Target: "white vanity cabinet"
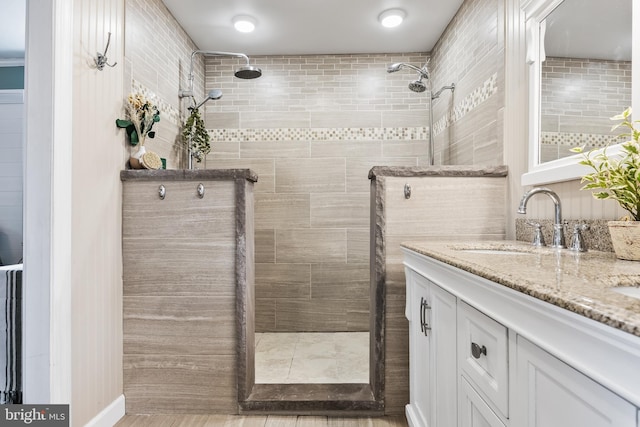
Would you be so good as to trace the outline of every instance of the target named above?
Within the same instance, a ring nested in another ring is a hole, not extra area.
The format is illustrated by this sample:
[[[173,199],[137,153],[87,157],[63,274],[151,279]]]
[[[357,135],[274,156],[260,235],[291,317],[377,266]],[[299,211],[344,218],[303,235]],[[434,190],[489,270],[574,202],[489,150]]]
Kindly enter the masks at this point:
[[[520,293],[496,283],[404,248],[407,283],[407,317],[410,323],[410,402],[405,411],[410,427],[423,427],[638,427],[638,404],[640,400],[640,383],[626,377],[635,373],[640,365],[640,338]]]
[[[517,336],[516,381],[518,385],[515,395],[515,401],[520,407],[514,419],[513,425],[525,427],[580,427],[584,426],[595,427],[611,427],[636,426],[636,408],[628,402],[548,353],[521,336]]]
[[[445,290],[431,283],[422,276],[408,271],[407,278],[408,283],[407,294],[406,316],[410,324],[410,403],[406,410],[410,426],[455,426],[457,415],[456,380],[456,298]]]

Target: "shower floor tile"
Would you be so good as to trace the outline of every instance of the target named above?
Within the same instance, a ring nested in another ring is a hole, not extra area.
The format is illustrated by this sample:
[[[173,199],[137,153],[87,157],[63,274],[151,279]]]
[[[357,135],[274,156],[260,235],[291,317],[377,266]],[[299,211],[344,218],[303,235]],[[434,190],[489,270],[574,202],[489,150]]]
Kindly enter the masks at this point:
[[[338,333],[256,333],[256,353],[255,357],[256,371],[256,383],[260,384],[295,383],[369,383],[369,332],[340,332]]]

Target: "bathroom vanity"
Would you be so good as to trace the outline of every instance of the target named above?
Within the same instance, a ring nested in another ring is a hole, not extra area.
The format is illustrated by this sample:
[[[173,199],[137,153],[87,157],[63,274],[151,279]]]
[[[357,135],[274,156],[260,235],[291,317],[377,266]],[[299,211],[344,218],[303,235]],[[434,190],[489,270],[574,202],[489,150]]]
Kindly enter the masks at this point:
[[[640,299],[623,295],[619,291],[633,291],[640,282],[640,263],[616,260],[613,254],[595,251],[584,253],[533,247],[522,242],[484,242],[476,244],[435,242],[403,244],[407,291],[406,316],[410,323],[410,403],[405,409],[410,426],[487,426],[500,427],[637,426],[640,389]]]

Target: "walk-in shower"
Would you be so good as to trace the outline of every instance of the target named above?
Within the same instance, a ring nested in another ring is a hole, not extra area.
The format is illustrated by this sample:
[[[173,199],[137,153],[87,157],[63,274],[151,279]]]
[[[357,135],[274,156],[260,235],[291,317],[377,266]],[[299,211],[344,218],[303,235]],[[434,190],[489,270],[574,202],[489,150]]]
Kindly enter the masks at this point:
[[[387,67],[387,72],[392,73],[396,72],[404,68],[408,68],[417,72],[418,74],[418,79],[409,83],[408,88],[412,91],[418,93],[425,92],[428,88],[430,93],[429,102],[429,138],[428,157],[429,165],[434,165],[434,153],[433,130],[433,100],[439,98],[441,94],[444,90],[450,90],[453,92],[455,89],[455,84],[444,86],[434,94],[433,94],[430,76],[428,69],[428,60],[422,68],[406,63],[396,63],[392,64]],[[424,78],[428,83],[428,87],[423,81]]]
[[[223,56],[236,57],[245,59],[246,64],[237,68],[234,73],[235,77],[242,79],[254,79],[262,76],[262,70],[255,66],[251,65],[248,56],[242,53],[218,51],[197,50],[192,52],[190,58],[190,62],[188,78],[188,89],[181,89],[179,92],[179,98],[189,97],[191,101],[189,109],[194,110],[200,107],[210,100],[219,100],[222,96],[222,92],[218,89],[211,90],[203,101],[198,103],[195,98],[194,91],[194,60],[196,55],[213,56]],[[193,169],[193,156],[191,150],[191,143],[187,144],[187,153],[188,169]]]

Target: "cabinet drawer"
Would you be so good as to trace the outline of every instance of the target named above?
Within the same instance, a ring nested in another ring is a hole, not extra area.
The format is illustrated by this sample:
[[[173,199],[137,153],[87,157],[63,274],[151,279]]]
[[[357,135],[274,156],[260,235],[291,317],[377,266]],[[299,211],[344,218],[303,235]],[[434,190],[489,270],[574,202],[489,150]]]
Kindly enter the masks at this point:
[[[482,398],[473,388],[463,375],[460,382],[459,410],[460,412],[459,427],[473,427],[477,426],[496,427],[504,427],[503,423]]]
[[[460,300],[458,300],[458,323],[459,327],[458,342],[458,355],[459,365],[462,370],[480,392],[484,393],[489,403],[500,411],[508,419],[508,337],[507,328]]]

